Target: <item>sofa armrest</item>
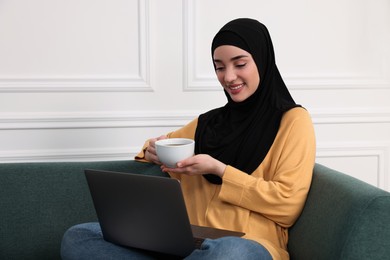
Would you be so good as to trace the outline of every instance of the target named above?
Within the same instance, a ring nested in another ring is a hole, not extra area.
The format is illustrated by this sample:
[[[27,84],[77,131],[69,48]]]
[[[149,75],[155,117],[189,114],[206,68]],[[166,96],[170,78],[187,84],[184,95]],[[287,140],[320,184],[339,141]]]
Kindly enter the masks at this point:
[[[390,253],[390,193],[386,192],[352,177],[333,170],[321,165],[317,164],[314,169],[312,184],[309,193],[305,206],[301,215],[289,232],[289,241],[288,248],[292,259],[384,259],[389,257]]]

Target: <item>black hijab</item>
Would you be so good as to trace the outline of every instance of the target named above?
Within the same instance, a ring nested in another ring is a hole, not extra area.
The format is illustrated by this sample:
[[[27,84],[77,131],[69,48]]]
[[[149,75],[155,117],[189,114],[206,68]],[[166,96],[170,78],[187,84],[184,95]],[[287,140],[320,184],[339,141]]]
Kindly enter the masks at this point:
[[[260,76],[260,83],[256,91],[248,98],[241,102],[234,102],[225,90],[228,101],[225,106],[207,112],[199,116],[197,128],[195,134],[195,154],[209,154],[210,156],[249,174],[256,170],[267,154],[277,134],[282,116],[285,111],[297,106],[290,94],[281,76],[275,63],[275,57],[272,43],[269,32],[265,26],[256,20],[245,18],[241,18],[231,21],[223,26],[213,39],[211,51],[213,56],[215,49],[222,45],[232,45],[243,49],[251,54],[257,66]],[[204,177],[211,183],[218,184],[222,183],[221,177],[207,173]]]

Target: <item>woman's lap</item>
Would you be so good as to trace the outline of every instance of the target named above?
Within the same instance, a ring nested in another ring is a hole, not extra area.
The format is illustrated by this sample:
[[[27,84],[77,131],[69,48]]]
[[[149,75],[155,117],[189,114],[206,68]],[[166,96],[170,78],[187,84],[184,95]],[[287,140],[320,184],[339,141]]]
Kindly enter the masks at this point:
[[[104,240],[99,224],[94,222],[76,225],[67,230],[63,238],[61,246],[61,255],[63,260],[72,259],[153,259],[168,258],[166,256],[153,252],[130,248],[122,247],[111,243]],[[203,242],[201,249],[197,249],[185,259],[193,260],[198,259],[272,259],[267,250],[261,245],[254,241],[235,237],[225,237],[218,239],[207,239]]]

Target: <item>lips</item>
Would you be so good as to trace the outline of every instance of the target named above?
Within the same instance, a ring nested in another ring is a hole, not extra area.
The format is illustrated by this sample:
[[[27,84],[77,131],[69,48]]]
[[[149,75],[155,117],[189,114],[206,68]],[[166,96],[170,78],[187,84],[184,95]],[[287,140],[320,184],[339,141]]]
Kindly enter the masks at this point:
[[[229,90],[230,90],[231,94],[235,94],[239,93],[244,86],[244,83],[240,83],[242,84],[233,84],[228,86]]]

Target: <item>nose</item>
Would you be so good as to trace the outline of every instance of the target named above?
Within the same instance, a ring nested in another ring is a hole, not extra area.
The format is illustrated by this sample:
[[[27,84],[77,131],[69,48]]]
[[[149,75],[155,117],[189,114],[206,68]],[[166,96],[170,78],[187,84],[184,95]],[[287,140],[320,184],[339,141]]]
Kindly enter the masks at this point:
[[[225,71],[224,80],[226,83],[230,83],[234,81],[235,79],[236,81],[237,76],[233,68],[226,68]]]

